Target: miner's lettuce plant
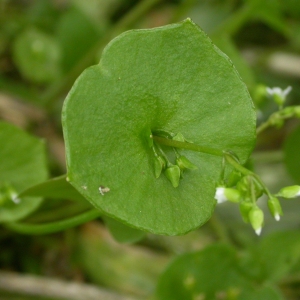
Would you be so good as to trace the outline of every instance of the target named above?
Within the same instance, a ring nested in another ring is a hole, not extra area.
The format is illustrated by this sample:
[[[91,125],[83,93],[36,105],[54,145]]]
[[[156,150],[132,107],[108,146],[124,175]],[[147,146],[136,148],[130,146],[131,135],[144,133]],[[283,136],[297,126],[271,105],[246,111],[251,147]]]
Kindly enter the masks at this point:
[[[283,213],[279,198],[292,198],[299,195],[299,186],[284,187],[276,194],[272,194],[258,175],[245,166],[255,146],[256,134],[271,126],[280,126],[285,119],[300,116],[299,107],[284,107],[286,97],[291,89],[267,88],[264,92],[278,104],[278,111],[256,129],[256,111],[246,87],[229,58],[216,47],[202,30],[187,18],[184,22],[152,29],[127,31],[112,40],[103,51],[99,64],[86,69],[75,82],[64,103],[62,114],[62,121],[66,150],[67,174],[47,181],[43,143],[6,123],[1,123],[0,139],[6,141],[1,149],[0,221],[8,228],[25,234],[45,234],[69,228],[96,218],[101,217],[116,239],[122,242],[134,242],[144,237],[147,232],[166,235],[180,235],[200,227],[210,219],[218,202],[231,201],[238,205],[244,221],[249,223],[259,236],[264,224],[264,214],[256,200],[264,194],[271,214],[278,221]],[[217,294],[220,299],[281,299],[280,294],[272,284],[268,285],[263,281],[254,286],[261,274],[247,274],[247,263],[258,258],[251,254],[243,259],[237,259],[236,250],[228,246],[217,245],[198,253],[185,255],[174,262],[162,277],[157,290],[158,299],[213,299]],[[46,197],[57,199],[72,199],[73,213],[63,219],[47,223],[23,222],[18,221],[30,215]],[[175,289],[169,290],[176,280],[180,280]],[[26,152],[26,159],[17,160]],[[294,266],[291,262],[287,267],[288,271]],[[197,271],[190,271],[196,263]],[[294,243],[294,239],[290,238],[287,243]],[[2,159],[9,154],[10,160]],[[182,272],[182,263],[187,272]],[[217,257],[214,265],[212,256]],[[286,274],[279,274],[277,279]],[[292,147],[287,143],[287,149]]]

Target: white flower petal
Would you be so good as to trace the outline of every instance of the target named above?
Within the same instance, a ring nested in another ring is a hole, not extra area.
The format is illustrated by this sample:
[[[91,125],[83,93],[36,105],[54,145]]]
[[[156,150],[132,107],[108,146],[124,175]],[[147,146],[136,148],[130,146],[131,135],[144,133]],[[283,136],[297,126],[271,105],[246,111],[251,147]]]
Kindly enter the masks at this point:
[[[267,92],[270,96],[277,95],[283,99],[285,99],[288,94],[289,94],[292,89],[291,85],[290,87],[289,85],[285,90],[283,90],[279,87],[275,87],[271,88],[267,87],[266,90]]]
[[[276,221],[280,221],[280,216],[277,212],[274,216],[274,217]]]
[[[259,236],[261,234],[262,228],[261,227],[257,229],[256,228],[255,233]]]
[[[290,87],[289,85],[282,93],[285,98],[288,94],[289,94],[292,89],[291,85]]]
[[[222,203],[228,200],[225,195],[225,188],[223,187],[218,187],[216,188],[215,199],[217,200],[218,204]]]

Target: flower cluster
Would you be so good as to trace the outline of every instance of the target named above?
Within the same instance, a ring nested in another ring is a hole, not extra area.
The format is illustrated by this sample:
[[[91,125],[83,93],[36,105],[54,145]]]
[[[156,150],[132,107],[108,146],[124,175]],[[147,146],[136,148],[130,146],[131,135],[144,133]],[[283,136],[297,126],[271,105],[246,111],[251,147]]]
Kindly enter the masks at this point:
[[[278,197],[280,197],[288,199],[300,196],[300,186],[296,185],[282,188],[276,195],[272,195],[264,185],[260,181],[255,174],[243,176],[237,172],[233,170],[234,177],[240,177],[237,181],[226,186],[224,184],[217,186],[215,196],[217,203],[222,203],[226,201],[234,202],[239,204],[240,212],[243,219],[246,223],[250,223],[257,235],[260,235],[264,222],[264,213],[261,208],[257,205],[257,200],[264,194],[266,194],[268,198],[268,207],[270,212],[276,221],[279,221],[283,213]]]
[[[164,170],[164,174],[174,187],[178,187],[180,179],[183,177],[183,173],[188,169],[193,170],[198,169],[186,156],[180,155],[177,149],[173,148],[176,157],[175,164],[171,163],[167,156],[158,143],[154,143],[150,145],[153,151],[155,159],[154,164],[155,177],[158,178]],[[186,142],[186,140],[181,133],[175,134],[161,130],[156,132],[156,134],[172,140],[182,142]]]

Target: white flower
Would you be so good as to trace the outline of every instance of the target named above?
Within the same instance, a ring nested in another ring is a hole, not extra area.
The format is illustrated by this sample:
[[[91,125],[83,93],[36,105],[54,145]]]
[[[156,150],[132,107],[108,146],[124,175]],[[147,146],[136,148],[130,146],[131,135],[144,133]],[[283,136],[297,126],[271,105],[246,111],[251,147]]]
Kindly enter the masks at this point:
[[[288,94],[289,94],[292,89],[292,88],[293,87],[289,86],[284,90],[280,89],[282,88],[276,87],[270,88],[268,87],[266,88],[267,92],[270,96],[277,95],[283,98],[284,100],[285,98]]]
[[[276,221],[280,221],[280,217],[279,213],[275,213],[274,217]]]
[[[217,187],[216,190],[215,197],[214,197],[217,201],[218,204],[222,203],[228,200],[226,196],[225,195],[225,188],[223,187]]]

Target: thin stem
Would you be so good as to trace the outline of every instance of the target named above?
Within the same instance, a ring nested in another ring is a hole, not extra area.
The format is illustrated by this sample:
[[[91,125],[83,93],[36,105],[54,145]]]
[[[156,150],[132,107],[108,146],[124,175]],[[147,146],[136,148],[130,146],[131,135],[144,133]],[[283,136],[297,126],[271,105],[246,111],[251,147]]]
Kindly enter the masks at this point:
[[[228,163],[234,167],[237,170],[244,175],[248,175],[252,176],[254,180],[256,180],[258,184],[262,187],[264,191],[267,195],[269,198],[273,196],[272,195],[268,189],[262,181],[258,175],[247,169],[241,165],[232,157],[230,153],[226,152],[224,152],[224,156]]]
[[[162,156],[166,162],[167,167],[170,167],[172,164],[169,160],[167,156],[161,148],[159,144],[154,144],[156,145],[152,148],[158,147],[157,148],[160,154],[160,156]]]
[[[69,228],[74,227],[92,220],[98,218],[101,214],[98,210],[92,209],[77,216],[60,221],[43,224],[37,224],[15,223],[7,223],[3,225],[10,229],[23,234],[37,235],[44,234],[48,234],[64,230]]]
[[[300,106],[287,106],[289,107],[282,108],[278,111],[277,111],[270,115],[267,121],[263,123],[257,128],[256,133],[259,134],[263,131],[269,127],[278,125],[281,126],[284,120],[294,117],[300,118]]]
[[[178,148],[190,150],[203,153],[209,154],[211,155],[223,157],[224,154],[223,151],[216,149],[200,146],[195,144],[186,142],[182,142],[161,137],[153,135],[152,137],[154,141],[155,141],[159,144],[161,144],[167,146]]]
[[[253,204],[256,205],[256,201],[255,188],[252,177],[250,177],[250,191],[251,199]]]
[[[237,170],[244,175],[247,175],[256,176],[256,174],[249,170],[244,167],[235,160],[230,153],[226,152],[223,152],[223,154],[227,162],[231,165]]]
[[[266,129],[271,126],[269,120],[263,123],[259,126],[258,127],[256,130],[256,134],[258,135],[259,134]]]

